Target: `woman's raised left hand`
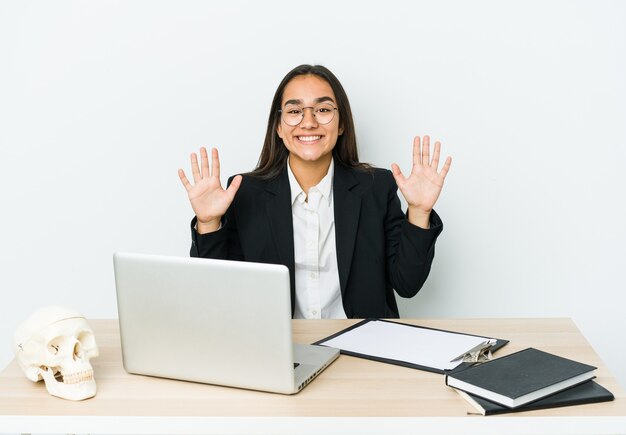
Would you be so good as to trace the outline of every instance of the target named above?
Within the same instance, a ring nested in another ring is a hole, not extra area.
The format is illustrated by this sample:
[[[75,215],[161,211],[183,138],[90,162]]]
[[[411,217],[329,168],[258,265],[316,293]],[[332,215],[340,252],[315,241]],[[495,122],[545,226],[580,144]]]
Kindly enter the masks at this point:
[[[409,176],[405,177],[396,163],[392,163],[392,172],[396,182],[409,207],[408,221],[423,228],[428,228],[429,224],[430,213],[434,206],[441,192],[447,174],[451,165],[451,156],[447,157],[440,171],[438,169],[441,144],[437,141],[434,145],[434,151],[431,160],[430,151],[430,136],[424,136],[422,140],[416,135],[413,145],[413,164]]]

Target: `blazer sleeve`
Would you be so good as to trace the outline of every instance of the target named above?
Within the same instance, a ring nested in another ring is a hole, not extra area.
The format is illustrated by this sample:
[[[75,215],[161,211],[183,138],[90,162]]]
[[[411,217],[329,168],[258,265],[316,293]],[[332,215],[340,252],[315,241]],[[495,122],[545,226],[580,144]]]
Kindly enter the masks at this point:
[[[397,186],[393,177],[389,171],[390,180],[387,191],[387,213],[385,217],[385,233],[387,272],[387,281],[400,297],[411,298],[421,289],[429,274],[435,251],[435,241],[443,229],[443,223],[434,209],[430,214],[430,229],[423,229],[410,223],[402,211],[397,192]]]

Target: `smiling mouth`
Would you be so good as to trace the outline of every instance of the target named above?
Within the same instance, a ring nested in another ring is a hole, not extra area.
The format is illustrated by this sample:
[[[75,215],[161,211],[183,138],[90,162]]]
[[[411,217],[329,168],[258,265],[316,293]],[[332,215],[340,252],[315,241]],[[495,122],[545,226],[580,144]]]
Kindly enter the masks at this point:
[[[321,139],[322,136],[316,135],[312,135],[310,136],[297,136],[297,139],[301,142],[307,143],[308,142],[314,142],[320,139]]]

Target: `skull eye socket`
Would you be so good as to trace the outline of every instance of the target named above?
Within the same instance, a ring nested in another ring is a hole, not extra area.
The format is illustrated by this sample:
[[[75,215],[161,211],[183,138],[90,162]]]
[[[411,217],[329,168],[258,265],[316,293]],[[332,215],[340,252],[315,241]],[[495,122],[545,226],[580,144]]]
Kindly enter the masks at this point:
[[[81,343],[77,341],[74,345],[73,354],[74,361],[77,358],[81,358],[83,357],[83,353],[81,347]]]
[[[96,346],[95,343],[95,339],[92,332],[87,331],[79,333],[77,338],[80,344],[78,348],[80,348],[78,349],[84,348],[88,350],[93,348]],[[81,352],[82,355],[82,349],[80,352]]]
[[[57,355],[61,349],[62,341],[62,337],[58,337],[48,342],[46,349],[51,355]]]

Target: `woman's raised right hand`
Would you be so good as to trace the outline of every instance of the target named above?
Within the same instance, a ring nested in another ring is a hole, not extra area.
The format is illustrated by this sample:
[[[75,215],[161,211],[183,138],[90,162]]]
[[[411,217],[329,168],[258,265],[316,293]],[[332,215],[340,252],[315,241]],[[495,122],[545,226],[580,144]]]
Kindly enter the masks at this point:
[[[190,183],[182,169],[178,170],[179,177],[188,194],[189,200],[197,218],[197,231],[202,234],[218,230],[221,218],[226,212],[233,200],[242,180],[241,174],[234,177],[229,187],[225,191],[222,187],[220,180],[220,166],[217,148],[212,148],[211,165],[210,171],[206,147],[202,147],[200,151],[201,157],[201,166],[199,167],[196,153],[191,153],[191,166],[194,184]]]

